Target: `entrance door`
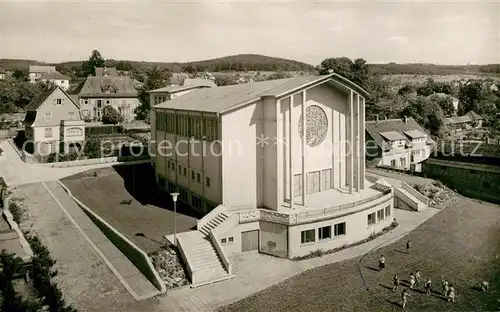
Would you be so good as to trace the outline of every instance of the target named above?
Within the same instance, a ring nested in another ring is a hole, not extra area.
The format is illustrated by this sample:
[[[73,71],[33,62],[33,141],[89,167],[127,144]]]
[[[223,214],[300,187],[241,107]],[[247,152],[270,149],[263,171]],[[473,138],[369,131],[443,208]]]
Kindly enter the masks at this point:
[[[255,230],[251,231],[243,232],[241,234],[242,248],[242,252],[252,251],[254,250],[258,250],[259,246],[259,230]]]

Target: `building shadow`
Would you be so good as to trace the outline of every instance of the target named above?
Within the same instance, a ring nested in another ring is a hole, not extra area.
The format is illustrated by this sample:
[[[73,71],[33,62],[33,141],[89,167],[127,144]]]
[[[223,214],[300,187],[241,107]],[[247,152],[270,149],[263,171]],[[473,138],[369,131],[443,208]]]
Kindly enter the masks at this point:
[[[406,251],[404,251],[397,249],[393,249],[393,251],[404,254],[407,254]]]
[[[379,286],[380,286],[387,289],[392,291],[394,286],[385,285],[383,284],[379,284]]]
[[[377,268],[372,267],[368,266],[365,266],[365,268],[366,268],[373,271],[379,272],[379,269]]]
[[[387,302],[399,308],[402,308],[402,306],[400,302],[392,300],[386,299]]]
[[[151,205],[168,210],[173,211],[173,203],[172,196],[167,192],[159,188],[156,183],[154,170],[150,164],[146,163],[147,164],[121,165],[113,166],[113,168],[123,180],[124,185],[128,193],[137,201],[142,205]],[[180,201],[177,201],[177,213],[198,219],[203,216],[201,212],[197,211]]]

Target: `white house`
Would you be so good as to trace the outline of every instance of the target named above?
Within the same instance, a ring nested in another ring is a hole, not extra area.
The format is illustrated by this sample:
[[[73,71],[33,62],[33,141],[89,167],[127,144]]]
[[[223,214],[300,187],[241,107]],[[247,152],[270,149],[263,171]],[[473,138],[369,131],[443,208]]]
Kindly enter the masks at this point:
[[[82,118],[79,108],[76,104],[62,88],[55,86],[49,88],[42,94],[34,99],[30,104],[27,109],[25,120],[25,134],[26,138],[30,143],[27,148],[29,152],[40,155],[46,156],[53,153],[65,152],[80,148],[82,143],[85,139],[85,123]]]
[[[421,169],[421,162],[429,157],[434,146],[434,142],[422,127],[411,117],[405,118],[401,119],[390,119],[370,121],[366,121],[366,156],[372,165],[382,167],[389,167],[394,169],[420,171]]]
[[[48,66],[34,65],[30,65],[29,68],[29,78],[31,83],[35,83],[39,81],[42,75],[50,73],[57,71],[56,70],[55,66]]]
[[[153,162],[159,186],[171,193],[178,192],[180,200],[207,214],[198,223],[198,230],[167,237],[171,241],[176,242],[181,250],[193,283],[198,285],[229,276],[232,269],[228,256],[243,252],[256,251],[290,259],[319,250],[329,250],[361,241],[389,226],[393,220],[393,192],[391,187],[371,183],[365,179],[365,105],[366,91],[336,73],[323,76],[307,76],[196,90],[187,95],[156,105],[151,113]]]
[[[101,121],[104,107],[110,105],[122,116],[125,121],[129,121],[134,120],[136,115],[135,111],[139,104],[138,93],[133,84],[132,80],[128,77],[123,77],[107,76],[105,73],[104,76],[92,76],[88,77],[78,93],[79,105],[84,119],[87,120]]]
[[[40,81],[53,83],[54,84],[60,87],[65,91],[69,90],[70,85],[69,83],[70,79],[59,72],[57,71],[52,71],[54,72],[45,73],[43,74],[38,78]]]

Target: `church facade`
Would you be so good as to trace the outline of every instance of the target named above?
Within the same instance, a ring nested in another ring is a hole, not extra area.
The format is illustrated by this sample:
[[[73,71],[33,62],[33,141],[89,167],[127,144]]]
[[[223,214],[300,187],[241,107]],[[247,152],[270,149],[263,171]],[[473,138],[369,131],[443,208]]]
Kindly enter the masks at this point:
[[[363,89],[339,75],[332,74],[323,76],[301,76],[293,78],[198,90],[189,95],[156,105],[152,112],[153,163],[159,186],[171,193],[178,192],[180,200],[206,214],[198,223],[198,231],[209,238],[224,257],[243,252],[256,251],[290,259],[306,255],[317,250],[329,250],[355,243],[383,230],[393,222],[393,189],[388,186],[373,184],[365,179],[365,99],[368,94]]]

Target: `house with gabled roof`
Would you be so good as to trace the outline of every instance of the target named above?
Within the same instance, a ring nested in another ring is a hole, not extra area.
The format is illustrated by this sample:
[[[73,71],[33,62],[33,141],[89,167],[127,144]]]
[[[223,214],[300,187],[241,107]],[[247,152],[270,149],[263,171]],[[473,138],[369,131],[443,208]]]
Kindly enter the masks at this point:
[[[319,76],[304,76],[212,88],[202,88],[154,106],[151,114],[153,160],[158,186],[188,205],[206,215],[197,223],[197,230],[166,237],[181,249],[194,285],[199,285],[231,277],[231,255],[253,251],[291,259],[319,250],[327,250],[358,242],[380,231],[393,221],[394,192],[390,186],[377,185],[365,179],[365,99],[369,94],[354,83],[336,74]]]
[[[50,86],[45,91],[35,98],[32,101],[28,106],[24,122],[25,126],[25,136],[28,141],[27,151],[37,155],[47,156],[52,153],[58,153],[71,151],[80,148],[85,138],[85,125],[78,106],[64,90],[58,86]]]
[[[136,115],[135,111],[139,104],[138,93],[134,85],[132,80],[128,77],[100,76],[101,77],[90,76],[86,80],[78,92],[79,104],[84,120],[101,121],[103,108],[109,105],[118,111],[125,121],[129,121],[134,120]]]
[[[457,131],[475,128],[481,128],[484,117],[478,114],[473,111],[469,111],[469,112],[462,116],[455,116],[444,119],[444,123],[449,129],[453,131]]]
[[[424,128],[419,125],[413,117],[407,117],[400,119],[391,119],[368,121],[366,123],[366,140],[365,144],[367,161],[373,166],[386,167],[403,170],[407,170],[420,171],[421,167],[420,163],[429,157],[433,149],[434,143]]]
[[[39,81],[42,75],[54,72],[56,71],[56,67],[54,66],[31,65],[30,65],[29,68],[29,78],[31,83],[35,83]]]
[[[44,73],[39,77],[39,81],[41,81],[45,82],[52,83],[60,87],[65,91],[68,91],[70,84],[69,85],[70,80],[69,78],[57,71],[53,71],[53,72]]]

